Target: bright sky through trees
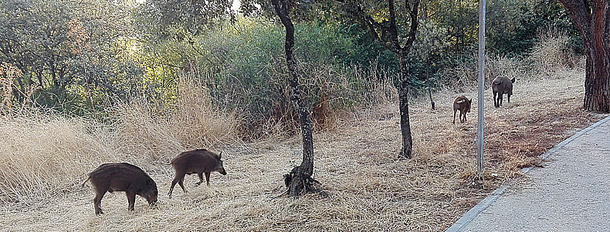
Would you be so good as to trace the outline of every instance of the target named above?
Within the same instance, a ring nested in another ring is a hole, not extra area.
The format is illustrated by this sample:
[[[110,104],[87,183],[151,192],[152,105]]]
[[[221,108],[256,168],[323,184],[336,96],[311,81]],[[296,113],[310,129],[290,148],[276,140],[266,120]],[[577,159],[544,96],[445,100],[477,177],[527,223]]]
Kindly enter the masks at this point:
[[[233,0],[233,3],[231,9],[233,10],[237,10],[240,6],[240,0]],[[141,3],[140,4],[145,2],[147,0],[136,0],[137,3]]]

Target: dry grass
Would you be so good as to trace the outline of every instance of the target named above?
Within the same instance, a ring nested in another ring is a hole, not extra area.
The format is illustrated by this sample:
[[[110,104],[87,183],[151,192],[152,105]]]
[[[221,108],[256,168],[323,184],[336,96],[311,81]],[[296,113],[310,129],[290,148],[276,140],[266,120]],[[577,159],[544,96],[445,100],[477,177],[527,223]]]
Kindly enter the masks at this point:
[[[4,62],[0,63],[0,95],[2,99],[0,103],[0,114],[10,116],[12,112],[12,101],[11,101],[13,93],[13,83],[15,78],[19,77],[23,74],[20,69],[16,68],[14,65]]]
[[[564,32],[559,31],[555,29],[549,29],[538,34],[539,41],[535,46],[528,59],[535,64],[535,71],[541,76],[550,77],[554,76],[553,73],[559,71],[559,72],[574,68],[577,66],[584,67],[581,59],[573,54],[569,47],[569,36]]]
[[[414,158],[410,160],[396,160],[400,145],[397,107],[393,102],[340,117],[337,129],[317,134],[314,139],[316,151],[315,177],[329,194],[329,198],[310,195],[299,198],[273,198],[283,190],[282,175],[300,161],[300,137],[276,139],[246,144],[233,142],[222,149],[228,175],[212,174],[211,186],[192,187],[197,177],[189,176],[185,182],[190,193],[183,194],[178,188],[172,200],[166,196],[173,173],[170,166],[150,162],[172,156],[187,147],[185,141],[217,141],[223,133],[203,138],[180,135],[181,131],[196,133],[206,126],[193,131],[168,127],[199,123],[199,119],[177,116],[175,121],[147,116],[148,109],[133,108],[124,115],[128,120],[115,132],[89,126],[90,122],[78,119],[18,119],[1,121],[0,128],[4,135],[0,144],[0,168],[3,176],[0,187],[2,194],[23,203],[4,203],[0,208],[0,230],[169,231],[210,230],[249,231],[327,231],[331,230],[440,231],[448,227],[471,207],[506,180],[521,175],[518,168],[539,162],[535,157],[567,137],[601,117],[582,111],[583,72],[566,70],[553,72],[553,81],[537,80],[532,77],[523,77],[515,83],[513,101],[498,109],[492,108],[490,91],[486,91],[486,180],[482,186],[471,186],[475,173],[475,105],[467,123],[453,125],[451,105],[455,96],[463,94],[472,99],[474,92],[456,93],[447,91],[435,94],[437,110],[431,110],[426,99],[415,99],[410,107],[414,139]],[[124,193],[108,194],[102,202],[106,215],[94,216],[92,202],[93,194],[90,187],[78,188],[85,175],[102,161],[113,161],[126,160],[142,166],[157,182],[161,195],[158,207],[150,209],[140,197],[137,201],[135,212],[128,212]],[[40,199],[39,195],[52,196],[43,201],[35,201],[27,198]],[[138,149],[134,144],[150,147]],[[214,145],[210,142],[192,145]],[[45,193],[59,189],[64,192]],[[14,169],[25,166],[25,171]],[[47,187],[58,184],[61,188]]]
[[[119,106],[116,112],[119,118],[117,127],[121,152],[136,156],[149,156],[151,162],[160,160],[164,163],[168,163],[174,155],[182,151],[203,147],[216,147],[223,144],[234,143],[240,143],[238,131],[239,120],[236,113],[226,113],[212,105],[209,92],[193,79],[183,75],[178,85],[179,93],[174,105],[168,106],[155,106],[145,101],[135,101],[130,104]]]
[[[0,118],[0,203],[11,203],[18,202],[28,206],[41,200],[56,197],[77,189],[88,173],[102,163],[123,161],[132,163],[147,169],[158,169],[159,165],[164,165],[180,151],[197,147],[217,147],[224,144],[240,144],[237,133],[238,118],[234,114],[224,113],[211,105],[208,93],[188,78],[183,78],[179,86],[180,96],[174,105],[160,110],[140,101],[118,107],[115,113],[117,119],[114,125],[107,125],[91,120],[80,118],[70,118],[58,115],[36,113],[36,111],[20,111],[9,117]],[[160,115],[159,111],[166,112],[168,115]]]
[[[486,87],[490,85],[494,78],[500,76],[504,76],[510,78],[515,77],[520,80],[524,78],[531,79],[530,75],[532,75],[528,69],[532,66],[541,66],[534,61],[530,62],[533,64],[526,64],[523,60],[510,58],[499,56],[486,56],[485,83]],[[478,73],[477,54],[472,54],[472,59],[466,59],[466,61],[459,63],[454,67],[444,71],[445,76],[449,76],[448,80],[453,80],[453,83],[446,83],[447,86],[451,86],[452,90],[456,90],[464,92],[473,90],[476,88],[478,81]]]
[[[65,193],[76,188],[78,180],[82,181],[87,170],[94,168],[98,161],[119,161],[121,157],[117,157],[112,144],[114,139],[104,136],[108,134],[105,128],[91,126],[92,122],[82,119],[59,117],[44,115],[19,115],[12,119],[0,119],[0,165],[0,202],[4,203],[13,202],[32,202],[41,200],[60,193]]]
[[[509,79],[516,78],[517,81],[524,80],[538,80],[560,78],[564,78],[566,73],[572,70],[582,70],[585,65],[584,57],[577,57],[569,47],[569,37],[563,32],[553,29],[540,32],[537,37],[539,41],[533,48],[531,53],[526,58],[509,58],[501,56],[486,56],[485,82],[486,86],[490,85],[494,78],[501,76],[508,77]],[[457,90],[463,92],[472,91],[477,86],[478,80],[478,54],[472,54],[471,58],[455,65],[455,67],[444,70],[444,75],[450,77],[445,79],[453,81],[445,84],[450,86],[452,90]]]

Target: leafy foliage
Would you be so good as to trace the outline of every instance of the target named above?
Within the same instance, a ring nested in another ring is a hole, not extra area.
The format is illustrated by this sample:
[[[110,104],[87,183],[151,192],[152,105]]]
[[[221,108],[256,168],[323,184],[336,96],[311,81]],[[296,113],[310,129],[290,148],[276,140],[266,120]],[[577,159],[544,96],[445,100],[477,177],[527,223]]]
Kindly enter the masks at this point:
[[[34,85],[41,90],[33,95],[37,103],[45,106],[77,113],[89,105],[92,109],[105,98],[127,96],[126,89],[131,76],[138,74],[131,61],[117,59],[121,52],[116,44],[127,38],[130,33],[127,12],[116,6],[120,3],[101,1],[84,1],[66,0],[46,1],[38,0],[28,1],[8,0],[0,2],[0,61],[15,64],[24,74],[13,82],[18,93],[14,96],[18,102],[25,102],[27,97],[24,93]]]
[[[217,25],[222,24],[225,19],[234,19],[235,14],[231,9],[233,1],[227,0],[196,0],[192,1],[174,0],[147,0],[138,9],[138,26],[145,30],[151,30],[146,33],[162,38],[171,38],[184,39],[191,35],[198,35],[204,33],[211,27]]]
[[[148,72],[144,74],[157,83],[162,80],[173,83],[172,77],[174,73],[185,71],[196,73],[205,85],[209,88],[214,102],[231,110],[238,110],[244,115],[247,128],[260,131],[265,124],[290,120],[295,116],[291,104],[286,79],[286,71],[284,66],[275,65],[283,62],[283,32],[281,27],[264,21],[241,18],[234,24],[209,31],[206,35],[193,36],[187,41],[174,39],[156,43],[149,48],[143,50],[137,57],[146,57],[146,66],[151,70],[166,70],[162,72]],[[331,103],[336,107],[340,108],[356,106],[359,100],[356,96],[366,92],[366,80],[361,80],[352,74],[358,69],[349,67],[348,62],[358,55],[352,38],[342,33],[341,29],[318,23],[302,23],[296,25],[296,32],[299,36],[295,46],[295,51],[305,88],[306,96],[311,104],[315,104],[323,95],[336,97]],[[160,95],[169,96],[175,93],[165,84]],[[171,74],[166,77],[164,73]]]
[[[179,94],[177,77],[183,72],[193,72],[209,90],[214,104],[242,112],[248,127],[262,128],[271,122],[288,121],[293,115],[284,77],[282,45],[283,29],[279,25],[268,0],[241,0],[240,15],[231,8],[232,0],[196,1],[148,0],[141,3],[131,0],[114,1],[72,0],[7,0],[0,2],[0,61],[16,67],[23,74],[11,80],[9,100],[12,105],[34,104],[74,114],[99,113],[118,101],[127,101],[136,96],[157,104],[173,104]],[[361,21],[346,17],[350,10],[340,1],[295,1],[293,14],[296,24],[296,55],[299,67],[304,73],[305,94],[313,106],[325,95],[331,99],[331,108],[342,109],[356,106],[365,102],[373,85],[390,81],[398,85],[398,63],[396,54],[384,49]],[[422,0],[419,12],[419,28],[407,62],[411,94],[427,88],[438,88],[463,78],[446,71],[471,62],[471,55],[476,46],[477,1]],[[520,57],[529,55],[540,31],[555,28],[568,34],[572,50],[582,51],[581,40],[562,7],[555,1],[502,0],[490,2],[488,10],[488,48],[492,55],[503,57]],[[388,16],[387,6],[379,1],[358,0],[344,2],[361,4],[377,23],[383,23]],[[407,32],[409,26],[408,13],[398,10],[396,23],[400,32]],[[404,1],[397,1],[398,7],[403,7]],[[399,37],[402,43],[407,37]]]

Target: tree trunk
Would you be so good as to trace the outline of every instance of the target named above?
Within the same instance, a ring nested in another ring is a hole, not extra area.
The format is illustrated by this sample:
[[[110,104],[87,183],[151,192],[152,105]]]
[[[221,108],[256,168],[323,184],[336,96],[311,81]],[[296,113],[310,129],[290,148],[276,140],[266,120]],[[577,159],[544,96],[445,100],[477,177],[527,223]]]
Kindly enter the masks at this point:
[[[585,87],[584,106],[585,110],[589,111],[606,113],[610,112],[610,75],[608,70],[610,70],[610,64],[608,61],[610,55],[606,54],[600,57],[599,55],[594,57],[589,52],[586,59],[586,72]]]
[[[409,117],[408,100],[408,90],[409,86],[408,82],[407,61],[406,55],[403,51],[399,53],[400,77],[400,85],[398,90],[399,94],[400,125],[401,126],[402,142],[402,148],[398,158],[405,158],[410,159],[412,154],[412,137],[411,133]]]
[[[303,152],[303,159],[301,165],[300,165],[305,175],[310,176],[312,175],[314,162],[313,157],[314,156],[313,151],[312,124],[309,115],[309,111],[307,106],[302,98],[302,93],[301,86],[299,82],[298,75],[296,68],[296,62],[293,56],[292,51],[294,43],[294,31],[292,27],[289,33],[287,29],[286,38],[286,43],[285,47],[286,51],[286,59],[290,77],[289,81],[291,88],[292,100],[298,109],[302,134]]]
[[[292,169],[290,173],[284,175],[284,179],[289,195],[296,196],[309,192],[320,192],[313,185],[319,183],[312,178],[314,161],[312,130],[312,124],[309,115],[309,111],[307,106],[302,98],[302,91],[299,81],[296,61],[293,54],[294,42],[294,26],[289,15],[290,10],[289,1],[281,0],[272,0],[275,10],[286,30],[285,43],[285,53],[289,76],[289,83],[291,87],[291,91],[292,99],[298,109],[300,119],[300,123],[302,135],[303,149],[303,159],[301,165]]]
[[[590,34],[593,38],[588,40],[588,44],[585,45],[587,61],[585,87],[584,108],[589,111],[603,112],[605,113],[610,112],[610,31],[609,33],[610,24],[608,16],[610,12],[608,1],[597,1],[594,3],[591,20]]]
[[[584,105],[585,110],[589,111],[606,113],[610,112],[610,15],[609,2],[606,0],[594,0],[590,2],[580,0],[560,0],[567,10],[572,21],[583,37],[584,51],[586,58],[585,90]]]
[[[396,17],[396,9],[394,4],[394,0],[388,0],[389,24],[377,22],[373,17],[364,11],[362,6],[352,1],[348,1],[338,0],[347,4],[348,11],[367,26],[371,33],[385,48],[394,53],[399,57],[400,83],[398,87],[399,99],[400,120],[402,139],[402,147],[398,158],[412,158],[412,138],[409,119],[408,100],[408,91],[409,85],[408,81],[407,56],[415,40],[418,24],[418,12],[420,0],[405,0],[405,6],[410,18],[410,25],[408,35],[399,35]],[[406,37],[406,42],[401,46],[401,41]]]
[[[39,70],[37,75],[38,85],[38,86],[43,87],[43,77],[42,70]]]

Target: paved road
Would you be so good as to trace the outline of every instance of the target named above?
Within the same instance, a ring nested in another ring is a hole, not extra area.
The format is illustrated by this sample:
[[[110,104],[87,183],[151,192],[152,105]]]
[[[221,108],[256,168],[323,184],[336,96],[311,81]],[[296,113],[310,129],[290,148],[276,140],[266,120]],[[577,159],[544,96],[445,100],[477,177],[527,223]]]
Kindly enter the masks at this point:
[[[510,187],[497,190],[495,195],[489,197],[470,211],[447,231],[610,231],[610,116],[596,124],[559,145],[558,148],[549,153],[552,160],[543,168],[534,168],[528,174],[532,181],[521,188]]]

